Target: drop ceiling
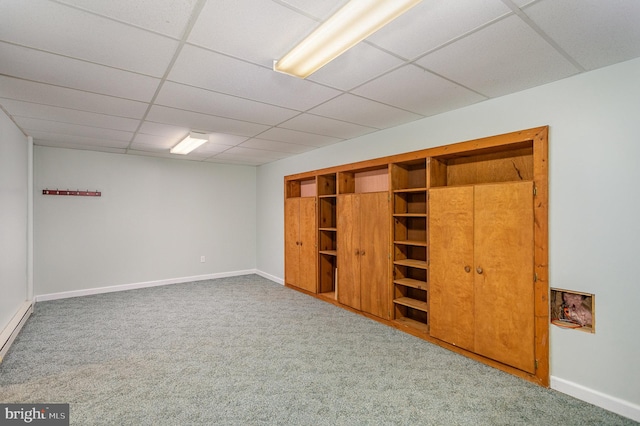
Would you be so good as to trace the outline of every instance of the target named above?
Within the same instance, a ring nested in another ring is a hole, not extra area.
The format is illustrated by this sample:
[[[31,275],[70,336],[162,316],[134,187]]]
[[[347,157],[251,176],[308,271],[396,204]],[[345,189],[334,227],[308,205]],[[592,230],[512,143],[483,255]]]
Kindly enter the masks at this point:
[[[278,59],[346,2],[339,0],[4,0],[0,1],[0,106],[27,135],[32,136],[36,145],[255,166],[479,102],[554,81],[640,56],[640,2],[636,0],[426,0],[305,80],[272,71],[273,59]],[[210,142],[185,157],[172,154],[168,150],[191,130],[210,134]]]

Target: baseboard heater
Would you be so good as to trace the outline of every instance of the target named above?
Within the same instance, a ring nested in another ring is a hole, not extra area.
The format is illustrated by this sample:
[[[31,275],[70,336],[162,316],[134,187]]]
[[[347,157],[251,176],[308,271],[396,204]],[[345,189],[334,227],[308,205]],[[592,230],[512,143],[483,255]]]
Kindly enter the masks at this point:
[[[2,362],[11,345],[17,336],[23,326],[33,311],[33,302],[29,301],[25,301],[9,323],[0,334],[0,363]]]

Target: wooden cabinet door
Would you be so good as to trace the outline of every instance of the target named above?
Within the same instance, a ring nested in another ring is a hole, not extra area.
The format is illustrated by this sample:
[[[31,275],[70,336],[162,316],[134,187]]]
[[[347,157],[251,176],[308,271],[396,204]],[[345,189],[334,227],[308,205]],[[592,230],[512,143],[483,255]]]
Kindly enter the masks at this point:
[[[316,230],[316,203],[314,197],[306,197],[300,199],[300,244],[299,249],[300,253],[299,258],[298,287],[311,292],[316,293],[317,273],[317,246],[316,241],[317,237]]]
[[[360,194],[360,284],[361,310],[382,318],[390,319],[389,257],[390,222],[389,209],[389,196],[387,192],[377,192]]]
[[[299,273],[299,229],[300,207],[299,198],[287,198],[285,201],[285,280],[286,284],[297,285]]]
[[[475,283],[476,325],[475,342],[476,352],[488,357],[531,373],[535,373],[534,328],[534,254],[533,182],[518,182],[475,186],[475,263],[474,267]]]
[[[430,257],[429,261],[430,317],[430,334],[437,338],[468,350],[474,350],[475,319],[474,305],[473,243],[474,189],[470,186],[450,188],[432,188],[429,193],[429,209]]]
[[[285,279],[286,283],[311,292],[316,292],[316,252],[315,197],[304,197],[302,198],[290,198],[285,200]]]
[[[359,209],[359,197],[355,194],[346,194],[338,196],[337,207],[337,246],[338,286],[337,296],[340,303],[350,306],[356,309],[360,310],[360,266],[359,243],[360,230]]]
[[[533,182],[518,182],[430,189],[429,201],[431,325],[430,334],[437,338],[527,372],[535,373],[534,330],[533,236]]]

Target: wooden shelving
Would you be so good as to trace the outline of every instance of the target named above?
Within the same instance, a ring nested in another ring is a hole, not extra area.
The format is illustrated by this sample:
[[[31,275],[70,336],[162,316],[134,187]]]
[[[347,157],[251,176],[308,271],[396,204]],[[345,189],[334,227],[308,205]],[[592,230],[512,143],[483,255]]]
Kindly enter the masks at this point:
[[[404,325],[424,331],[428,329],[428,316],[429,308],[428,299],[427,224],[427,158],[420,158],[411,161],[391,164],[391,176],[393,203],[393,243],[394,249],[393,263],[394,269],[393,291],[394,319],[403,321]]]
[[[337,207],[337,176],[335,173],[319,175],[317,179],[318,213],[318,230],[319,234],[318,255],[318,292],[326,297],[331,297],[335,298],[336,282],[337,256],[337,221],[336,217]]]
[[[285,177],[285,283],[323,300],[354,311],[545,386],[549,383],[548,332],[548,128],[540,127],[486,138],[311,171]],[[497,233],[507,243],[516,238],[527,241],[526,251],[496,240]],[[300,281],[307,271],[313,271],[313,284]],[[516,327],[511,320],[513,310],[521,316]],[[510,273],[514,271],[528,279],[515,281]],[[506,261],[497,266],[491,263],[499,257]],[[313,227],[311,235],[306,231],[310,217]]]

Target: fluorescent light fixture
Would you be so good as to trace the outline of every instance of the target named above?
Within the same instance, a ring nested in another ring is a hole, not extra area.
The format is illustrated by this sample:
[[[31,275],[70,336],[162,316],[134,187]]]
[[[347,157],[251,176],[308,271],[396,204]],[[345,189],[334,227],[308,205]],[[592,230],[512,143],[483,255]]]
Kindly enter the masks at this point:
[[[422,0],[351,0],[305,39],[282,58],[274,63],[274,70],[299,77],[305,78],[402,14],[420,2]]]
[[[173,154],[178,154],[185,155],[189,153],[210,140],[208,134],[193,132],[189,132],[191,133],[169,151]]]

